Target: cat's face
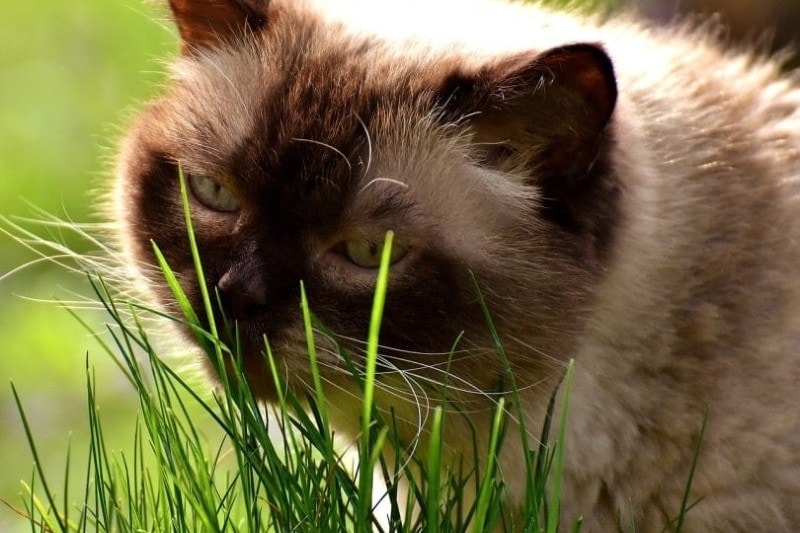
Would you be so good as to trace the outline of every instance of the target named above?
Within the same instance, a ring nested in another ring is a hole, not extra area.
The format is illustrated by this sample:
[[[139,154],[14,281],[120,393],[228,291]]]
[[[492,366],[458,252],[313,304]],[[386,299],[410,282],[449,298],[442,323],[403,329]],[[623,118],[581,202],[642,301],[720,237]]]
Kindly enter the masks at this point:
[[[597,47],[578,46],[472,64],[452,54],[405,54],[373,38],[351,36],[290,2],[229,2],[171,1],[185,45],[168,92],[146,110],[127,138],[119,167],[117,198],[127,244],[135,261],[147,267],[156,265],[150,241],[160,247],[199,316],[205,316],[185,226],[178,175],[182,168],[189,188],[190,208],[208,290],[219,298],[218,324],[224,316],[237,325],[247,372],[258,393],[269,399],[272,384],[262,354],[266,337],[291,383],[307,382],[308,361],[300,304],[300,282],[304,284],[313,313],[358,362],[367,331],[381,249],[387,230],[396,233],[382,333],[381,367],[425,374],[430,381],[444,382],[443,369],[457,340],[450,370],[478,390],[496,387],[503,371],[471,280],[474,274],[501,333],[521,342],[506,349],[516,366],[545,367],[566,357],[609,241],[610,229],[601,223],[613,209],[613,188],[607,185],[605,132],[616,96],[610,63]],[[318,333],[321,361],[332,379],[346,371],[331,342]],[[173,298],[161,276],[152,268],[141,268],[159,301],[175,310]]]

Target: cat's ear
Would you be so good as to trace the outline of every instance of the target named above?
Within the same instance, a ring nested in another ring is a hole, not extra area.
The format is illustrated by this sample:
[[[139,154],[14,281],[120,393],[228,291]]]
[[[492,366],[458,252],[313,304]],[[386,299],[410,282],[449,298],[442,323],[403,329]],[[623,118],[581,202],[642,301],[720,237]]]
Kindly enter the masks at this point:
[[[601,47],[589,44],[576,44],[553,49],[540,54],[521,54],[486,68],[475,76],[457,75],[448,80],[444,90],[445,104],[455,115],[468,116],[475,132],[475,140],[514,159],[516,164],[525,163],[541,178],[578,179],[589,172],[597,159],[602,145],[603,133],[611,118],[616,104],[617,90],[612,62]]]
[[[239,36],[246,32],[257,33],[266,23],[266,15],[268,0],[170,0],[170,6],[182,40],[184,53],[190,53],[195,50],[216,45]]]

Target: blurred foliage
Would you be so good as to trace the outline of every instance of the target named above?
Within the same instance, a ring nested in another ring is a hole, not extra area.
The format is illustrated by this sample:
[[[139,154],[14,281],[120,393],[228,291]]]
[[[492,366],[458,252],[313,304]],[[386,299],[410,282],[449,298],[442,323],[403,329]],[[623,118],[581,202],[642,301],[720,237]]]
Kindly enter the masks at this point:
[[[109,159],[119,136],[116,126],[136,104],[156,91],[164,70],[158,59],[175,49],[175,36],[161,24],[156,6],[136,0],[75,0],[64,2],[10,0],[4,3],[0,20],[0,214],[6,216],[32,215],[31,205],[83,223],[98,216],[97,195],[90,191],[103,188],[110,171]],[[0,498],[14,505],[20,504],[21,478],[30,481],[32,465],[8,383],[13,379],[30,411],[34,431],[41,440],[43,460],[48,471],[62,472],[70,433],[77,467],[82,459],[86,433],[86,384],[84,359],[88,350],[97,353],[92,340],[73,317],[58,305],[29,301],[21,297],[66,300],[72,290],[86,292],[88,284],[51,265],[37,264],[0,282],[0,443]],[[132,397],[119,397],[109,377],[119,374],[107,371],[110,361],[100,356],[90,363],[97,368],[105,395],[101,400],[104,410],[112,413],[123,406],[126,411],[109,421],[109,428],[131,426],[136,406]],[[0,275],[34,258],[23,247],[0,233]],[[0,531],[30,531],[29,526],[0,504]],[[86,244],[65,235],[68,245],[79,250]]]

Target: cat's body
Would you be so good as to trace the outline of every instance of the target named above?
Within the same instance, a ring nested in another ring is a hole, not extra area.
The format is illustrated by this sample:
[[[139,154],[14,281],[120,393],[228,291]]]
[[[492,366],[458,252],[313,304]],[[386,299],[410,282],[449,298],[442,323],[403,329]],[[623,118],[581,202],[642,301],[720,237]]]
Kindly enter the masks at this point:
[[[707,32],[688,30],[649,32],[626,20],[604,23],[524,5],[468,0],[429,2],[184,0],[171,2],[185,43],[170,90],[144,113],[124,146],[116,194],[127,247],[136,260],[151,265],[150,238],[159,244],[198,310],[200,303],[183,226],[177,175],[178,160],[194,186],[192,209],[209,287],[220,291],[228,316],[239,321],[250,379],[268,400],[271,380],[259,355],[265,333],[295,387],[310,382],[298,301],[299,280],[304,280],[313,311],[356,354],[367,326],[375,275],[375,246],[391,228],[399,244],[384,317],[380,408],[394,407],[407,424],[401,431],[411,441],[424,417],[419,399],[442,397],[441,383],[450,383],[449,399],[485,433],[495,398],[510,388],[471,283],[472,271],[487,302],[519,387],[529,428],[540,428],[549,397],[572,357],[577,365],[568,426],[563,518],[584,517],[588,531],[608,531],[632,522],[642,531],[659,531],[679,510],[705,412],[709,423],[692,489],[688,526],[697,531],[790,531],[800,526],[800,89],[770,61],[721,51]],[[359,427],[353,389],[339,357],[323,355],[333,414],[344,429]],[[508,439],[501,461],[512,502],[520,500],[524,485],[521,451],[515,439]],[[472,452],[466,422],[451,415],[445,440],[452,459]],[[171,299],[155,273],[149,280],[164,304]],[[448,354],[463,330],[451,364]]]

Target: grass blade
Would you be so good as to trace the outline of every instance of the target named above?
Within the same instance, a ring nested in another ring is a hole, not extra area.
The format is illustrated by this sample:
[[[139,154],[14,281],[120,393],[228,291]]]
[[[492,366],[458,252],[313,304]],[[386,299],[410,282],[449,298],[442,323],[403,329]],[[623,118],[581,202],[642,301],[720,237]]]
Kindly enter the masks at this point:
[[[562,490],[566,437],[566,433],[567,421],[572,385],[574,378],[574,361],[570,361],[561,388],[563,396],[558,438],[555,443],[555,470],[550,474],[552,483],[548,501],[547,527],[547,531],[551,533],[557,533],[559,528],[560,508],[560,502]]]
[[[375,442],[372,438],[373,406],[380,330],[388,285],[389,271],[394,234],[390,231],[386,234],[381,261],[377,276],[376,286],[368,334],[365,366],[361,437],[360,445],[359,486],[358,494],[360,499],[356,519],[356,528],[360,531],[368,531],[371,527],[370,513],[372,493],[373,469],[374,465],[372,461],[373,455],[371,450]]]

